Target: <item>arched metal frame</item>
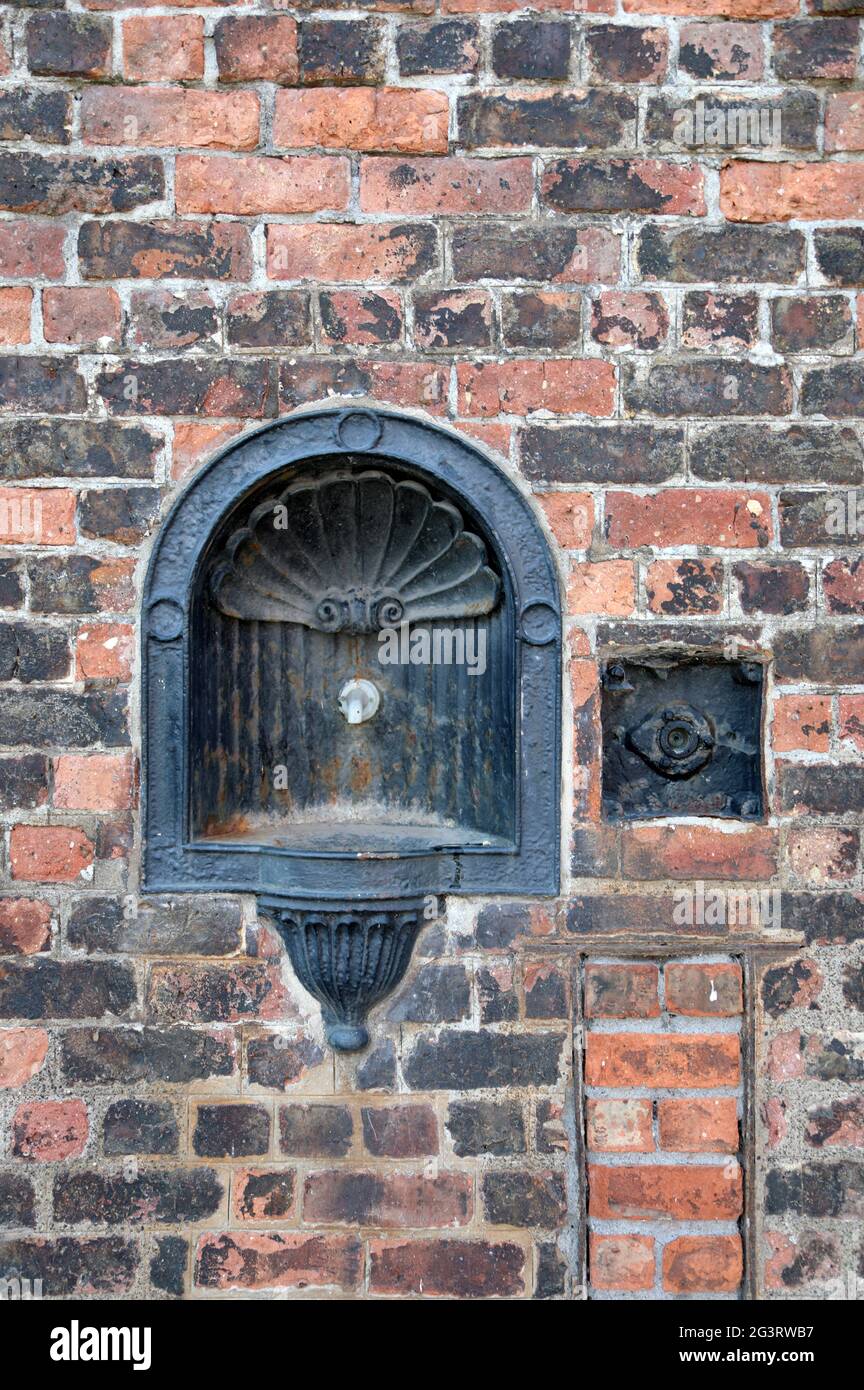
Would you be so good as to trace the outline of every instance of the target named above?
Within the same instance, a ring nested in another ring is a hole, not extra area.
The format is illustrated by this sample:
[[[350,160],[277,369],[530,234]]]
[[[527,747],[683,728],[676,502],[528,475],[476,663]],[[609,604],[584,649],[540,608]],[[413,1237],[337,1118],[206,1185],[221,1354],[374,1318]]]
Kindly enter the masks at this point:
[[[308,412],[265,426],[230,443],[194,478],[171,509],[155,545],[144,588],[142,638],[144,888],[154,892],[202,891],[255,892],[266,910],[275,912],[280,904],[344,912],[346,902],[380,915],[402,902],[435,893],[553,895],[559,891],[561,614],[558,578],[545,536],[527,498],[478,446],[434,424],[395,412],[357,406]],[[209,543],[238,503],[276,474],[317,459],[331,466],[340,455],[400,463],[448,490],[479,520],[507,578],[508,600],[514,607],[517,756],[515,842],[508,848],[427,849],[380,856],[322,850],[300,852],[271,845],[208,843],[193,839],[190,827],[189,761],[190,613]]]

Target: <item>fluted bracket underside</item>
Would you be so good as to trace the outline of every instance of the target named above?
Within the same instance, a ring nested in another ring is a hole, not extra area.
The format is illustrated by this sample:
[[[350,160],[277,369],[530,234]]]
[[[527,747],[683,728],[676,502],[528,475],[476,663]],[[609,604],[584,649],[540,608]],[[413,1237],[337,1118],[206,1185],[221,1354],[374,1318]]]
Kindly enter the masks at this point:
[[[366,1046],[370,1038],[365,1023],[368,1011],[394,990],[401,981],[409,964],[415,940],[424,922],[422,898],[384,905],[373,903],[317,906],[313,903],[296,904],[286,900],[261,899],[260,909],[272,918],[286,946],[294,970],[303,987],[321,1003],[328,1043],[338,1051],[356,1051]]]

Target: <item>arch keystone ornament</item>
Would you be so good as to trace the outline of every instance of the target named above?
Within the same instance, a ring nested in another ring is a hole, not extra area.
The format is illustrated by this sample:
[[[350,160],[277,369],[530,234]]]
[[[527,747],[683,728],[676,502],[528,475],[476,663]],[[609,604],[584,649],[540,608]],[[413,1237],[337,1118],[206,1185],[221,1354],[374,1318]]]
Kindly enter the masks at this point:
[[[144,734],[144,886],[149,892],[251,891],[279,931],[299,980],[321,1004],[328,1040],[338,1050],[355,1050],[368,1042],[367,1013],[402,980],[417,936],[443,894],[557,895],[559,888],[561,610],[557,574],[531,503],[479,447],[438,426],[390,411],[354,407],[302,413],[237,439],[196,476],[172,509],[157,540],[145,585],[142,665]],[[381,641],[396,630],[412,638],[410,660],[383,659]],[[482,649],[483,662],[464,659]]]

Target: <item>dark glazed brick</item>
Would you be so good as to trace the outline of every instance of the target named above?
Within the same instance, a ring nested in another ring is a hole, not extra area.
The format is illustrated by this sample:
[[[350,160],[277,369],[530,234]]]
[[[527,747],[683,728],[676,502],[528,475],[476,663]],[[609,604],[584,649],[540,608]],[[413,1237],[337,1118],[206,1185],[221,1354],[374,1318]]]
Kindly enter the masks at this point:
[[[502,330],[508,347],[526,347],[536,350],[544,348],[558,350],[578,345],[581,337],[581,297],[577,294],[562,292],[524,291],[503,296],[501,304]]]
[[[568,76],[571,46],[571,34],[569,25],[563,21],[548,22],[526,19],[496,25],[492,38],[492,68],[497,77],[504,78],[547,80],[563,80]]]
[[[417,291],[414,296],[415,316],[415,335],[418,346],[428,350],[459,349],[488,346],[491,341],[491,305],[485,292]]]
[[[805,1133],[805,1142],[812,1147],[821,1148],[827,1143],[838,1142],[836,1136],[840,1135],[840,1143],[844,1132],[860,1133],[864,1128],[864,1100],[860,1097],[851,1097],[844,1100],[835,1100],[826,1106],[809,1108],[807,1126]]]
[[[108,1107],[103,1124],[103,1142],[106,1155],[148,1154],[153,1155],[175,1154],[179,1146],[179,1131],[173,1106],[167,1102],[128,1099],[115,1102]]]
[[[81,695],[52,690],[26,691],[0,691],[0,728],[6,743],[44,747],[58,744],[68,747],[87,747],[99,743],[115,746],[129,745],[126,696],[100,692]]]
[[[558,1299],[566,1297],[568,1268],[566,1260],[557,1246],[551,1242],[540,1242],[536,1247],[536,1270],[534,1296],[536,1300]]]
[[[859,1012],[864,1014],[864,967],[849,964],[844,970],[844,979],[842,989],[844,999],[851,1007]]]
[[[483,1201],[486,1218],[491,1224],[548,1229],[554,1229],[564,1222],[567,1211],[566,1194],[563,1175],[556,1173],[536,1174],[516,1171],[487,1173],[482,1180]]]
[[[402,330],[402,316],[400,307],[385,295],[373,292],[359,292],[354,302],[356,318],[348,319],[344,299],[338,292],[330,293],[321,291],[319,295],[319,308],[323,332],[327,339],[335,344],[372,343],[394,343],[400,341]]]
[[[745,613],[760,613],[785,615],[804,610],[809,606],[810,592],[810,579],[803,567],[794,562],[748,562],[737,562],[733,567],[733,576],[737,582],[739,600]]]
[[[353,21],[302,21],[298,33],[298,52],[301,83],[343,84],[348,85],[377,83],[383,78],[384,62],[381,26],[367,20]]]
[[[363,1091],[384,1090],[392,1090],[395,1086],[397,1077],[395,1044],[392,1039],[385,1038],[374,1044],[364,1056],[357,1068],[355,1080],[358,1089]]]
[[[45,1291],[56,1297],[62,1296],[77,1297],[86,1294],[118,1295],[127,1292],[131,1285],[139,1263],[139,1255],[134,1243],[118,1237],[84,1238],[61,1237],[56,1239],[45,1238],[19,1239],[0,1242],[0,1269],[17,1271],[20,1278],[31,1281],[41,1280]]]
[[[8,810],[16,808],[30,809],[45,803],[48,798],[48,760],[38,755],[24,755],[16,757],[0,757],[0,810]],[[2,636],[0,636],[0,658],[2,658]]]
[[[237,1215],[246,1220],[276,1220],[290,1217],[294,1200],[296,1173],[292,1170],[281,1169],[277,1171],[251,1172],[244,1175],[239,1189],[235,1187],[234,1203]]]
[[[245,1104],[202,1104],[198,1108],[193,1138],[193,1152],[202,1157],[233,1157],[264,1154],[268,1152],[270,1135],[270,1119],[268,1111],[260,1106]]]
[[[545,224],[541,226],[524,226],[502,223],[485,223],[480,237],[476,226],[455,226],[452,235],[452,254],[454,278],[461,282],[485,279],[544,281],[584,279],[585,233],[578,228],[559,224]]]
[[[602,80],[621,83],[660,82],[665,74],[668,51],[668,38],[664,29],[608,24],[599,24],[586,29],[585,42],[593,72]]]
[[[67,556],[49,556],[34,558],[28,564],[30,584],[30,606],[33,611],[65,614],[104,613],[108,611],[129,611],[135,596],[131,581],[131,561],[112,558],[103,559],[74,554]],[[57,693],[55,700],[70,699]]]
[[[832,549],[849,545],[860,549],[861,539],[853,525],[847,533],[845,525],[849,519],[845,495],[824,491],[781,492],[779,502],[780,538],[783,548],[807,547]]]
[[[119,415],[206,415],[258,418],[274,412],[270,365],[266,360],[226,358],[206,360],[189,358],[167,359],[151,363],[127,361],[105,368],[96,377],[96,391],[108,409]],[[130,380],[135,382],[135,392],[130,396]]]
[[[61,1051],[63,1074],[68,1082],[91,1084],[132,1084],[140,1081],[187,1084],[215,1077],[231,1077],[234,1072],[234,1052],[231,1038],[225,1034],[213,1035],[190,1029],[145,1028],[138,1029],[126,1028],[74,1029],[62,1034]]]
[[[107,1014],[120,1015],[127,1013],[136,1001],[135,978],[127,966],[112,962],[62,962],[40,959],[22,963],[11,961],[0,971],[0,1018],[45,1019],[69,1019],[100,1018]]]
[[[775,24],[773,30],[773,66],[777,76],[787,81],[842,80],[854,79],[859,38],[859,23],[853,18],[826,18],[816,21],[806,20]]]
[[[608,90],[588,90],[584,92],[558,92],[530,94],[524,96],[494,93],[474,93],[458,98],[458,125],[460,142],[467,148],[532,146],[541,147],[580,147],[606,149],[629,144],[635,128],[636,103],[629,95]]]
[[[792,1168],[770,1169],[766,1175],[765,1210],[769,1216],[793,1213],[814,1217],[831,1217],[848,1216],[860,1218],[864,1213],[864,1165],[850,1161],[843,1161],[836,1163],[811,1163]]]
[[[477,946],[483,949],[499,950],[506,949],[513,945],[519,938],[530,934],[531,926],[531,909],[520,904],[491,904],[482,908],[478,915],[474,935]]]
[[[446,1126],[452,1140],[454,1152],[459,1157],[483,1155],[500,1156],[524,1153],[526,1149],[525,1131],[521,1106],[515,1101],[507,1102],[477,1101],[473,1102],[452,1102],[449,1108]]]
[[[78,504],[78,521],[81,535],[92,539],[113,541],[118,544],[133,546],[139,544],[152,529],[160,508],[160,493],[158,489],[147,487],[133,487],[85,491],[80,494]]]
[[[727,151],[734,155],[744,148],[764,152],[766,134],[772,139],[779,135],[779,147],[791,150],[816,150],[820,124],[819,98],[815,92],[794,89],[777,96],[759,95],[758,105],[747,98],[746,92],[701,92],[685,99],[679,93],[648,96],[644,140],[646,150],[656,149],[666,153],[680,153],[692,150]]]
[[[54,1182],[53,1211],[55,1220],[61,1224],[69,1225],[87,1221],[110,1225],[124,1225],[197,1222],[213,1215],[219,1208],[223,1195],[222,1184],[213,1168],[201,1167],[190,1170],[146,1168],[133,1179],[91,1171],[77,1171],[59,1175]]]
[[[209,293],[182,293],[176,296],[165,290],[132,292],[130,322],[127,338],[128,344],[152,350],[182,348],[200,343],[215,342],[218,332],[218,318],[216,308]]]
[[[669,213],[702,211],[701,174],[691,165],[670,166],[664,169],[648,169],[642,159],[565,159],[550,162],[542,178],[541,195],[543,202],[558,212],[610,213],[615,212]]]
[[[864,767],[835,762],[831,765],[801,765],[793,763],[782,763],[779,768],[778,805],[782,812],[798,811],[812,815],[826,815],[861,814],[864,810]]]
[[[353,1134],[353,1122],[350,1110],[346,1106],[321,1104],[282,1105],[279,1110],[280,1150],[287,1155],[297,1157],[342,1157],[350,1151]]]
[[[36,1226],[35,1213],[35,1194],[33,1185],[30,1179],[16,1173],[0,1173],[0,1228],[32,1228]],[[4,1269],[3,1279],[11,1277]]]
[[[625,408],[632,411],[648,411],[662,416],[784,414],[791,410],[792,396],[791,378],[786,368],[768,367],[731,359],[700,360],[696,361],[650,363],[646,372],[639,374],[630,363],[621,368]]]
[[[777,679],[795,681],[802,680],[831,685],[838,683],[858,683],[864,661],[864,625],[857,624],[840,628],[809,628],[778,633],[775,642],[775,672]]]
[[[454,19],[410,25],[401,25],[396,34],[396,46],[401,76],[411,76],[474,72],[479,65],[480,53],[478,27],[474,21]]]
[[[566,978],[557,968],[551,965],[525,965],[524,973],[525,1017],[532,1019],[564,1019],[568,1017],[568,990]]]
[[[271,1089],[283,1090],[289,1085],[301,1078],[309,1069],[320,1064],[324,1059],[324,1053],[317,1043],[310,1039],[303,1038],[293,1041],[278,1034],[267,1037],[251,1038],[247,1046],[247,1069],[249,1083]]]
[[[407,988],[399,993],[387,1013],[388,1019],[394,1022],[419,1022],[424,1023],[455,1022],[468,1016],[470,1009],[470,990],[466,970],[460,965],[427,964],[421,967]]]
[[[839,286],[856,288],[864,284],[864,227],[831,227],[814,229],[814,248],[817,267],[828,283]]]
[[[110,75],[112,31],[110,20],[77,14],[59,12],[34,16],[27,22],[26,37],[28,65],[31,72],[41,76],[66,76],[90,78],[106,77]]]
[[[821,978],[815,963],[804,960],[797,960],[789,964],[785,964],[766,970],[761,983],[761,995],[764,1008],[772,1018],[780,1017],[791,1008],[798,1007],[810,1002],[810,1006],[814,1007],[813,1002],[821,986]]]
[[[804,415],[823,415],[834,418],[857,417],[864,413],[864,364],[857,361],[840,363],[828,367],[816,368],[805,372],[802,384],[800,407]]]
[[[417,1240],[397,1244],[378,1242],[372,1249],[370,1289],[373,1293],[419,1295],[474,1299],[489,1297],[515,1298],[523,1291],[524,1250],[511,1242],[495,1244],[486,1241],[442,1239],[438,1240]]]
[[[608,426],[590,424],[559,427],[541,425],[528,427],[520,432],[520,452],[523,472],[532,481],[564,482],[633,483],[646,484],[663,482],[684,471],[684,431],[681,427],[659,428],[651,425],[622,423]]]
[[[838,893],[806,894],[782,893],[781,906],[784,929],[802,932],[808,945],[845,945],[864,939],[864,900],[854,893]]]
[[[150,1281],[154,1288],[176,1297],[181,1297],[185,1289],[185,1279],[189,1249],[189,1242],[180,1236],[167,1236],[158,1238],[157,1250],[150,1263]]]
[[[372,1156],[398,1159],[422,1157],[438,1153],[437,1119],[434,1110],[429,1105],[395,1105],[390,1107],[363,1107],[361,1114],[364,1146]]]
[[[682,320],[682,347],[701,349],[714,347],[744,349],[753,346],[758,338],[758,313],[759,303],[757,294],[724,294],[712,292],[691,291],[684,296]]]
[[[162,446],[161,439],[142,426],[124,426],[106,421],[93,422],[81,420],[11,420],[0,422],[0,477],[8,479],[86,477],[113,477],[148,478],[153,476],[157,454]]]
[[[853,483],[864,477],[864,450],[852,428],[829,425],[798,424],[776,428],[766,424],[722,425],[696,430],[690,448],[691,470],[695,476],[712,481],[732,481],[774,483],[798,482]]]
[[[647,223],[637,237],[636,255],[643,279],[687,283],[716,281],[721,283],[764,282],[785,284],[796,280],[805,267],[805,242],[802,232],[751,226],[725,226],[719,230],[698,228],[671,229],[655,223]]]
[[[496,1087],[554,1085],[557,1081],[563,1041],[562,1034],[505,1035],[488,1032],[467,1032],[445,1029],[435,1037],[421,1036],[404,1064],[404,1075],[409,1086],[415,1090],[470,1090]]]
[[[509,964],[496,968],[480,969],[477,973],[477,989],[481,1022],[486,1023],[495,1023],[515,1020],[518,1016],[518,1001],[514,988],[513,972]]]
[[[0,680],[18,680],[23,683],[61,679],[68,674],[70,659],[68,634],[62,629],[44,626],[26,626],[22,624],[0,624]]]
[[[5,355],[0,358],[0,411],[13,412],[42,411],[49,413],[60,413],[82,411],[86,408],[86,388],[75,358],[58,359],[47,356],[25,356]]]
[[[0,562],[0,607],[7,609],[19,609],[23,604],[25,595],[23,581],[23,571],[19,561],[3,558]]]
[[[830,351],[847,352],[853,349],[853,334],[852,317],[848,301],[841,295],[824,295],[820,296],[784,296],[771,301],[772,327],[772,340],[778,352],[787,353]]]
[[[161,160],[151,156],[124,156],[104,161],[92,156],[46,155],[28,152],[0,152],[0,209],[58,216],[74,211],[96,214],[127,211],[162,198],[164,194],[164,174]],[[136,224],[115,224],[122,227]]]
[[[226,342],[232,346],[254,348],[287,346],[307,344],[310,340],[309,294],[298,291],[252,292],[238,296],[227,303],[225,324]]]
[[[86,279],[159,278],[178,277],[223,280],[247,280],[253,268],[248,230],[238,223],[171,221],[115,221],[111,222],[83,222],[78,233],[78,254],[82,277]]]
[[[84,896],[73,902],[67,929],[67,939],[72,948],[95,952],[153,955],[227,955],[239,950],[242,936],[242,916],[237,900],[212,898],[204,901],[189,898],[140,900],[136,912],[124,913],[122,903],[115,899]]]
[[[69,144],[72,115],[71,96],[59,91],[46,92],[18,89],[0,94],[0,139],[9,141],[26,139],[53,144]]]

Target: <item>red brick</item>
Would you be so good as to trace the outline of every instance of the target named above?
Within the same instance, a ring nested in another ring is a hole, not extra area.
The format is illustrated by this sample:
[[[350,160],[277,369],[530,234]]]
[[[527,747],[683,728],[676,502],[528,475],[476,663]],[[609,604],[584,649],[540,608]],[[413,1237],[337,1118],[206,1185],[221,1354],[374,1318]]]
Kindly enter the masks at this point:
[[[91,877],[94,857],[94,846],[82,830],[69,826],[18,825],[12,827],[10,839],[10,854],[13,879],[41,882],[73,882]]]
[[[429,155],[448,152],[448,100],[446,94],[434,90],[360,87],[283,90],[276,93],[273,139],[276,147],[289,148],[317,147]]]
[[[12,1119],[13,1152],[16,1157],[43,1162],[56,1161],[80,1156],[86,1145],[89,1129],[87,1108],[82,1100],[71,1099],[54,1101],[36,1101],[20,1106]]]
[[[333,360],[307,359],[293,364],[282,365],[280,401],[285,409],[293,409],[300,404],[330,395],[351,394],[353,381],[361,380],[369,385],[364,393],[393,404],[422,407],[430,413],[443,414],[447,408],[447,370],[427,362],[397,363],[387,361],[338,363]],[[341,374],[343,370],[347,373],[348,389],[344,390],[345,380]]]
[[[733,963],[699,964],[671,963],[665,967],[666,1006],[670,1013],[694,1017],[722,1016],[729,1017],[741,1014],[743,1007],[741,966]]]
[[[279,1221],[293,1218],[295,1211],[295,1195],[296,1175],[294,1169],[273,1169],[235,1170],[232,1186],[232,1210],[235,1220],[260,1222]]]
[[[30,321],[32,300],[32,290],[28,287],[2,287],[0,291],[0,346],[10,346],[29,342],[31,337]]]
[[[338,1171],[315,1172],[307,1177],[304,1188],[303,1217],[305,1223],[348,1224],[358,1226],[434,1228],[466,1225],[471,1219],[473,1206],[473,1178],[469,1175],[442,1172],[433,1177],[388,1171],[377,1173]]]
[[[825,882],[850,882],[857,876],[860,839],[858,832],[830,827],[793,828],[787,832],[786,853],[790,871],[797,877],[816,887]]]
[[[681,880],[704,879],[769,879],[776,873],[777,833],[773,829],[759,827],[743,830],[722,830],[709,827],[686,825],[643,825],[625,827],[622,839],[622,863],[624,876],[642,879],[672,878]]]
[[[543,493],[536,499],[542,507],[554,536],[559,545],[566,549],[586,549],[590,546],[594,520],[594,500],[590,493],[562,492]]]
[[[62,225],[53,225],[44,221],[32,221],[25,218],[0,222],[0,273],[3,277],[28,279],[36,277],[62,278],[66,272],[64,253],[66,227]]]
[[[181,155],[176,162],[175,186],[177,212],[229,213],[235,215],[254,215],[258,213],[295,213],[346,209],[350,190],[350,171],[347,159],[338,157],[300,156],[287,157],[251,156],[240,157]]]
[[[676,1294],[734,1292],[740,1286],[743,1270],[743,1260],[740,1236],[714,1236],[680,1237],[668,1243],[663,1250],[663,1285],[666,1290]]]
[[[658,560],[648,567],[646,578],[646,594],[651,612],[673,615],[721,612],[723,605],[724,567],[721,561],[714,562],[688,558],[681,560]]]
[[[634,1292],[653,1288],[655,1276],[655,1255],[653,1238],[649,1236],[633,1235],[602,1235],[591,1232],[589,1246],[590,1282],[595,1289]]]
[[[131,754],[90,754],[84,755],[66,754],[56,759],[54,766],[54,805],[59,808],[104,811],[129,809],[133,803],[133,760]]]
[[[519,158],[495,160],[456,157],[414,159],[407,163],[404,159],[368,158],[360,162],[360,206],[365,212],[422,213],[520,212],[530,209],[533,187],[531,159]]]
[[[451,349],[463,351],[467,348],[488,346],[491,342],[492,330],[492,302],[486,290],[454,290],[450,291],[417,291],[414,296],[414,340],[417,348],[442,351]]]
[[[74,493],[63,489],[9,488],[0,486],[0,545],[68,546],[75,543],[75,516],[76,498]]]
[[[225,444],[244,430],[245,426],[236,422],[214,424],[194,422],[176,422],[174,428],[172,479],[181,480]]]
[[[590,1033],[587,1039],[585,1076],[587,1085],[611,1087],[651,1087],[704,1089],[737,1085],[740,1077],[740,1049],[737,1034],[606,1034]]]
[[[777,1290],[788,1295],[789,1289],[805,1282],[836,1278],[840,1273],[840,1253],[835,1239],[830,1236],[823,1225],[820,1230],[796,1232],[791,1238],[784,1233],[766,1230],[765,1284],[768,1289]]]
[[[664,1099],[658,1102],[659,1134],[660,1147],[667,1150],[700,1153],[736,1153],[739,1147],[738,1132],[737,1103],[734,1097],[690,1099]]]
[[[319,295],[321,326],[321,342],[332,345],[366,346],[401,341],[404,324],[404,316],[401,298],[398,292],[378,289],[374,291],[356,290],[329,290]]]
[[[76,678],[80,680],[107,679],[125,681],[130,680],[134,655],[134,630],[129,624],[98,624],[90,624],[80,630],[76,642]]]
[[[203,147],[248,150],[257,145],[259,138],[259,98],[254,92],[215,92],[196,89],[101,87],[83,92],[81,108],[82,138],[87,144],[128,146]]]
[[[504,423],[492,422],[480,422],[472,420],[458,422],[459,432],[478,441],[489,449],[494,450],[505,457],[509,458],[512,433],[510,426]]]
[[[42,292],[42,312],[45,341],[69,344],[98,346],[104,348],[118,345],[122,330],[122,312],[119,297],[112,287],[64,287],[46,287]]]
[[[853,559],[841,559],[833,560],[824,566],[822,577],[826,603],[829,612],[843,615],[864,613],[864,559],[858,556]]]
[[[285,1232],[266,1234],[232,1232],[205,1234],[199,1241],[196,1257],[196,1283],[202,1287],[223,1290],[278,1289],[331,1287],[352,1290],[358,1286],[362,1270],[362,1247],[355,1237]]]
[[[0,898],[0,952],[27,955],[43,952],[51,945],[51,906],[42,900],[7,898]]]
[[[829,152],[836,151],[864,151],[864,95],[859,90],[849,92],[832,92],[827,96],[825,119],[825,150]]]
[[[542,409],[561,414],[611,415],[614,407],[615,369],[611,364],[594,359],[548,359],[544,361],[530,359],[490,363],[464,363],[457,367],[460,413],[465,415],[490,416],[500,414],[525,414]]]
[[[611,347],[635,347],[650,349],[662,346],[668,336],[669,318],[663,297],[657,294],[635,291],[622,292],[604,291],[592,303],[591,337],[596,341]]]
[[[650,1018],[659,1016],[660,1008],[658,994],[659,972],[654,964],[587,964],[585,968],[585,1015],[590,1018]]]
[[[589,561],[572,563],[568,588],[568,612],[577,615],[598,613],[610,616],[627,616],[634,611],[636,600],[635,579],[633,563],[628,560]]]
[[[652,1104],[649,1100],[629,1099],[603,1099],[589,1098],[587,1102],[586,1143],[590,1150],[617,1152],[651,1152],[654,1148],[652,1121]]]
[[[839,700],[840,732],[840,738],[851,740],[857,749],[864,751],[864,695],[841,695]]]
[[[244,82],[260,80],[278,83],[289,83],[297,81],[298,71],[296,22],[291,16],[232,15],[219,20],[214,31],[214,38],[220,82]]]
[[[772,743],[775,751],[806,750],[816,752],[825,752],[829,751],[831,724],[831,699],[827,696],[782,695],[775,700],[772,728]]]
[[[751,20],[779,18],[798,14],[799,8],[798,0],[623,0],[624,12],[693,16],[707,15],[733,19]]]
[[[0,1028],[0,1088],[16,1088],[23,1085],[41,1070],[47,1057],[49,1044],[49,1034],[42,1028]]]
[[[355,225],[344,223],[315,223],[303,225],[269,225],[267,236],[267,274],[272,279],[373,282],[409,279],[430,268],[430,247],[434,247],[435,239],[422,224],[382,223]]]
[[[589,1165],[589,1214],[596,1219],[657,1220],[665,1218],[685,1221],[736,1220],[742,1210],[742,1180],[740,1166],[730,1161],[724,1166],[705,1165],[693,1166],[658,1165],[608,1167],[598,1164]]]
[[[681,55],[678,65],[692,77],[703,78],[708,75],[715,80],[744,81],[758,81],[764,72],[764,47],[759,25],[723,22],[707,24],[686,24],[681,26],[679,40]]]
[[[204,75],[204,24],[200,15],[150,17],[136,16],[125,19],[122,26],[123,44],[123,72],[128,81],[154,82],[193,80]]]
[[[514,1242],[441,1239],[435,1240],[400,1241],[374,1240],[370,1243],[371,1262],[370,1291],[380,1294],[454,1298],[515,1297],[524,1292],[524,1250]]]
[[[757,223],[786,221],[790,219],[815,220],[858,218],[864,198],[864,165],[857,163],[777,163],[734,161],[721,170],[720,208],[729,221]]]
[[[764,493],[720,489],[671,488],[643,495],[615,491],[607,493],[606,532],[609,543],[617,548],[635,548],[646,546],[669,548],[685,545],[705,545],[729,548],[754,547],[766,544],[772,537],[770,498]]]
[[[385,1107],[363,1107],[361,1114],[364,1148],[375,1157],[401,1159],[424,1157],[438,1153],[438,1135],[436,1114],[431,1106],[399,1104]]]

